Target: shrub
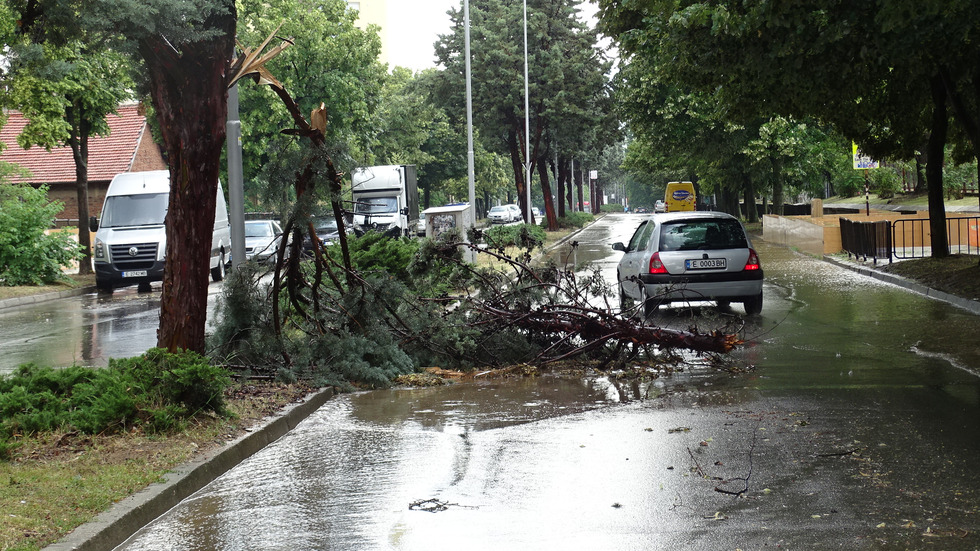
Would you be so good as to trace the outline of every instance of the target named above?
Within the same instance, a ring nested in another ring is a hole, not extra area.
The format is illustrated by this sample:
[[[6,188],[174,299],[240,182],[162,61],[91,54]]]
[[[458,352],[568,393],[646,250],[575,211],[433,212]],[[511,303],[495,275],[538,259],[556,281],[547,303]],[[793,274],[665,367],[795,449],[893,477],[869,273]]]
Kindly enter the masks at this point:
[[[223,390],[231,381],[223,368],[210,365],[204,357],[192,352],[172,354],[160,349],[152,349],[143,356],[110,361],[109,367],[101,369],[75,366],[59,369],[26,364],[18,368],[12,375],[0,378],[0,459],[7,457],[15,446],[11,436],[63,429],[72,429],[91,434],[139,425],[149,431],[167,430],[181,426],[184,419],[204,410],[224,413]]]
[[[579,212],[568,212],[565,217],[558,219],[559,227],[564,229],[575,228],[580,228],[592,222],[595,218],[591,213]]]
[[[488,246],[495,248],[502,248],[515,246],[531,250],[542,247],[547,236],[545,230],[539,226],[526,224],[516,224],[518,225],[496,226],[492,227],[484,233],[484,239]]]
[[[50,283],[63,279],[62,268],[81,257],[81,248],[67,234],[58,232],[49,235],[44,232],[52,226],[55,216],[64,207],[61,203],[47,201],[47,187],[35,188],[29,185],[2,185],[0,189],[0,285],[38,285]]]

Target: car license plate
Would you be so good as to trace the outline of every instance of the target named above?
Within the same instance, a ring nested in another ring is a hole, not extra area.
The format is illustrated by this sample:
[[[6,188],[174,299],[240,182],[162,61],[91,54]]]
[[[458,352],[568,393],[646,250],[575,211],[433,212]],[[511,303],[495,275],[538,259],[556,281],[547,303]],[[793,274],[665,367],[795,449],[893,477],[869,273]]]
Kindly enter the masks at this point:
[[[690,270],[713,269],[725,269],[727,266],[727,259],[723,258],[710,258],[706,259],[689,259],[685,261],[686,269]]]
[[[147,270],[136,270],[134,271],[126,271],[121,274],[123,278],[136,277],[143,277],[147,276]]]

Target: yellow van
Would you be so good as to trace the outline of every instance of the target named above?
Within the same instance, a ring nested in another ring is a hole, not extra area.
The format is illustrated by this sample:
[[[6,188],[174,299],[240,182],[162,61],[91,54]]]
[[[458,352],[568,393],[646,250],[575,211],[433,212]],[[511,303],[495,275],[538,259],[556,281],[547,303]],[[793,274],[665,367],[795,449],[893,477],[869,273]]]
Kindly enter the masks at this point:
[[[666,189],[665,197],[666,207],[666,212],[691,211],[695,211],[696,196],[693,182],[668,182]]]

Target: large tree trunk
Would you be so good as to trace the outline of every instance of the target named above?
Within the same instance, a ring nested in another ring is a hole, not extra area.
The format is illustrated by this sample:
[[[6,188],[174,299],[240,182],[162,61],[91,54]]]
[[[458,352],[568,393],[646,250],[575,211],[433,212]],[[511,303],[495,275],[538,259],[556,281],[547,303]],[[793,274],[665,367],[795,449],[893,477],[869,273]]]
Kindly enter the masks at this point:
[[[548,162],[543,158],[538,161],[538,172],[542,188],[545,210],[545,214],[548,224],[548,231],[557,231],[558,227],[557,218],[552,197],[550,181],[548,171]]]
[[[518,141],[518,135],[515,130],[508,133],[508,145],[512,162],[512,167],[515,180],[515,185],[517,192],[517,201],[522,213],[526,212],[524,203],[526,203],[526,189],[525,178],[522,160],[523,158],[522,149]]]
[[[91,128],[85,113],[79,112],[80,107],[71,107],[66,114],[72,128],[73,137],[68,140],[72,151],[76,175],[76,189],[78,224],[78,239],[84,255],[79,262],[79,275],[89,275],[93,273],[92,262],[91,236],[88,223],[89,215],[88,172],[88,139]]]
[[[171,188],[166,228],[167,243],[158,342],[159,347],[174,351],[182,349],[205,353],[205,325],[211,249],[220,155],[225,142],[225,126],[227,111],[227,84],[237,16],[234,3],[228,3],[228,12],[210,17],[205,23],[205,29],[217,32],[211,39],[182,44],[176,49],[162,36],[141,41],[140,48],[150,79],[150,90],[156,109],[169,161]]]
[[[583,182],[585,174],[583,170],[581,175],[580,173],[577,183],[577,190],[578,204],[575,210],[579,212],[584,212]]]
[[[742,188],[744,192],[744,198],[743,198],[746,210],[746,218],[749,223],[754,223],[759,221],[758,211],[755,200],[754,188],[751,177],[747,174],[743,174],[743,184]]]
[[[934,258],[944,258],[949,255],[943,187],[943,172],[944,152],[948,127],[947,98],[946,91],[941,77],[937,75],[930,80],[933,103],[933,112],[931,130],[927,146],[928,163],[926,167],[932,254]]]
[[[566,215],[565,197],[567,185],[568,173],[566,162],[568,162],[560,157],[559,158],[557,168],[557,216],[563,219]]]

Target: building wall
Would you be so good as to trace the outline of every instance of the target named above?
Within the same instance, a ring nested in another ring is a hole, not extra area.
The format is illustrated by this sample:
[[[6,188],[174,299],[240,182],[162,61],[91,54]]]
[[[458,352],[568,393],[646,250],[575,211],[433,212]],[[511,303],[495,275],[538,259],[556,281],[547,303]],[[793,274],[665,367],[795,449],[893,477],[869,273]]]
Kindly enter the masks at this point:
[[[129,171],[134,172],[140,171],[163,170],[168,168],[160,147],[154,142],[149,128],[145,128],[142,135],[131,165]],[[77,190],[75,182],[55,183],[49,184],[48,197],[53,201],[59,201],[64,203],[64,208],[55,216],[60,225],[75,225],[78,219],[77,196]],[[110,180],[90,180],[88,184],[88,203],[90,216],[100,216]]]
[[[377,25],[380,29],[379,35],[382,47],[379,61],[383,63],[388,63],[389,59],[389,47],[387,33],[387,0],[347,0],[347,5],[352,9],[358,10],[359,16],[356,25],[362,29],[366,29],[369,24]],[[405,0],[394,0],[397,1],[407,1]]]

